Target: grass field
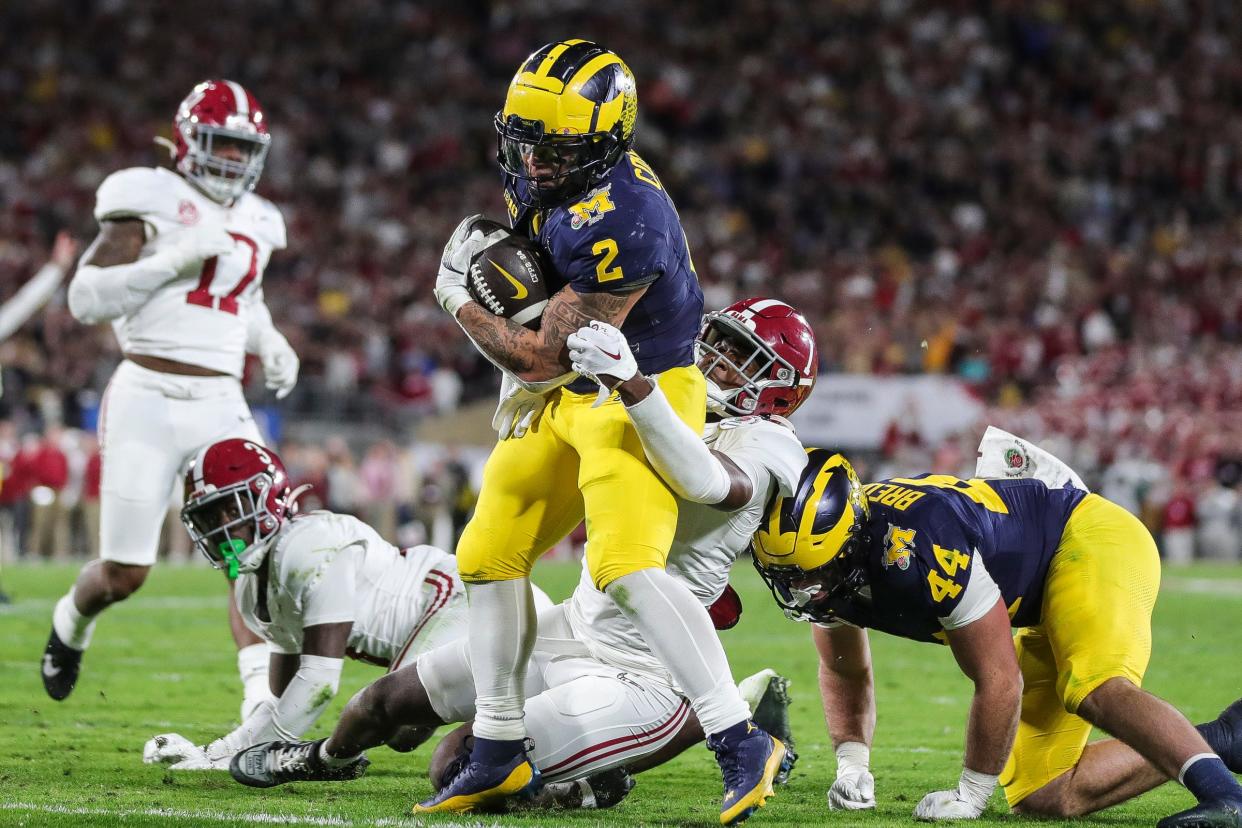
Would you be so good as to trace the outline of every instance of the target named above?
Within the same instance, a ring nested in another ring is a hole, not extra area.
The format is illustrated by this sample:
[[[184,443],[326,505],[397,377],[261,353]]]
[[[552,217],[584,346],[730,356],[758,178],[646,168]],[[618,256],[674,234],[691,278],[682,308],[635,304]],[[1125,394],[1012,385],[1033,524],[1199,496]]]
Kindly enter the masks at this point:
[[[264,791],[242,788],[221,772],[172,772],[140,762],[143,743],[151,735],[176,730],[201,743],[234,727],[240,695],[220,576],[197,566],[157,569],[140,595],[110,612],[101,622],[76,693],[62,704],[45,697],[36,671],[53,603],[74,575],[66,568],[9,568],[3,584],[17,602],[0,610],[0,824],[41,826],[193,824],[366,825],[467,824],[457,819],[412,819],[408,806],[431,791],[424,773],[430,746],[404,756],[381,750],[372,753],[372,768],[364,779],[344,785],[295,785]],[[912,825],[911,810],[925,792],[954,785],[959,772],[963,727],[970,691],[946,649],[874,636],[879,722],[873,756],[879,806],[876,814],[829,813],[824,796],[835,765],[819,707],[808,627],[784,621],[747,567],[734,575],[747,607],[740,626],[723,634],[738,678],[770,665],[793,679],[793,719],[801,760],[791,781],[750,825]],[[1240,693],[1237,632],[1242,626],[1242,569],[1199,567],[1168,576],[1156,611],[1155,650],[1145,686],[1171,700],[1197,722],[1214,716]],[[720,791],[718,774],[708,750],[699,748],[642,777],[631,798],[613,811],[509,816],[506,825],[619,824],[713,825]],[[1151,825],[1162,815],[1190,806],[1192,798],[1178,786],[1167,785],[1141,799],[1084,821],[1102,825]],[[346,666],[341,693],[311,735],[325,734],[354,690],[381,674],[377,668],[352,662]],[[538,567],[538,579],[554,598],[564,597],[578,576],[573,565],[551,564]],[[983,824],[1024,822],[1009,815],[998,792]]]

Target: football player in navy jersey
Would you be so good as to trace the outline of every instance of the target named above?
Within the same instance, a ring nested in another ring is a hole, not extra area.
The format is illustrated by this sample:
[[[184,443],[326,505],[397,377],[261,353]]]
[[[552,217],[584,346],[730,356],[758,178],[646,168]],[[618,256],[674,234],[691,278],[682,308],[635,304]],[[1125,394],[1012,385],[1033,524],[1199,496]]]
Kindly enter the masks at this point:
[[[587,561],[593,584],[613,598],[689,698],[726,777],[721,823],[739,822],[761,804],[785,753],[783,744],[752,724],[706,610],[686,587],[664,571],[678,516],[674,495],[654,472],[615,392],[604,402],[594,380],[572,372],[565,339],[594,320],[622,330],[642,372],[655,379],[676,415],[697,434],[703,430],[707,391],[693,351],[704,303],[676,209],[655,172],[632,148],[638,99],[633,75],[619,56],[589,41],[569,40],[548,44],[523,61],[495,121],[511,225],[539,241],[555,271],[549,275],[550,298],[535,332],[495,315],[470,299],[464,279],[471,258],[495,239],[468,216],[445,247],[435,296],[486,356],[505,372],[505,392],[496,422],[510,423],[488,461],[476,510],[457,547],[459,571],[469,593],[471,667],[478,696],[471,761],[449,784],[415,811],[468,811],[540,783],[523,749],[523,678],[536,636],[528,575],[539,556],[586,519]]]
[[[824,708],[838,756],[838,779],[828,794],[831,806],[846,808],[874,807],[868,760],[875,717],[866,626],[909,639],[947,643],[975,688],[967,730],[964,768],[957,789],[927,794],[914,812],[920,819],[973,819],[983,812],[998,780],[1015,812],[1069,818],[1109,807],[1176,777],[1198,798],[1199,806],[1161,820],[1159,828],[1242,825],[1242,787],[1229,771],[1242,772],[1242,703],[1236,703],[1214,722],[1195,728],[1170,705],[1139,688],[1151,652],[1151,614],[1159,587],[1159,558],[1152,536],[1134,516],[1104,498],[1070,487],[1055,489],[1035,479],[961,480],[943,475],[897,478],[862,486],[845,457],[814,448],[795,494],[776,501],[754,542],[755,564],[789,617],[815,622]],[[1116,738],[1087,745],[1093,723]]]

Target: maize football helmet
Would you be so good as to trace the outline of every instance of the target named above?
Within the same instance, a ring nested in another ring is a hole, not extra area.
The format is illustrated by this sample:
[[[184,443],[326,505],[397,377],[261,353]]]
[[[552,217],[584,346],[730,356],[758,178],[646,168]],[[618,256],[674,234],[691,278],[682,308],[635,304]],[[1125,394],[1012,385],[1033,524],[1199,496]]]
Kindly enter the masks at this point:
[[[588,190],[616,165],[633,143],[637,110],[637,93],[633,74],[618,55],[588,40],[572,39],[547,44],[528,57],[510,83],[503,108],[496,114],[497,160],[508,175],[525,182],[524,193],[528,206],[549,207]]]
[[[808,449],[808,461],[793,495],[776,498],[753,539],[752,550],[755,566],[788,617],[800,620],[828,621],[834,618],[831,608],[836,601],[854,594],[865,582],[867,527],[870,514],[862,485],[846,457],[821,448]]]
[[[282,461],[273,451],[248,440],[233,438],[210,444],[200,450],[186,473],[185,498],[181,518],[194,544],[215,568],[228,570],[229,577],[234,578],[241,572],[253,572],[261,563],[270,541],[296,509],[294,501],[298,492],[291,492],[288,475]]]

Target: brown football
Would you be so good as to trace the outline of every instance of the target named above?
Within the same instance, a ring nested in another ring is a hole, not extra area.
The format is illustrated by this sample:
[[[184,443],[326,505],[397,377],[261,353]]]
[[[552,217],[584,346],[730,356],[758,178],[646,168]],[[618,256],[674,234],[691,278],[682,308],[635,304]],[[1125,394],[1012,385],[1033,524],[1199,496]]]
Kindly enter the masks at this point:
[[[502,316],[528,328],[535,329],[539,327],[541,315],[549,300],[543,255],[537,243],[514,233],[499,223],[481,218],[474,226],[488,232],[498,229],[506,232],[506,237],[494,243],[476,255],[472,261],[467,276],[467,287],[472,299],[494,314]]]

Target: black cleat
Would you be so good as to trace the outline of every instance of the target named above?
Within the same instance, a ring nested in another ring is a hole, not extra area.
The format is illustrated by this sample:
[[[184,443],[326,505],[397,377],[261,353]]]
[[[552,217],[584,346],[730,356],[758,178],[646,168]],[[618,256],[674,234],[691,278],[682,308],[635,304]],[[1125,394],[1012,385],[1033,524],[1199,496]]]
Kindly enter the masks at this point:
[[[753,710],[752,721],[761,728],[777,738],[785,745],[786,755],[781,768],[774,780],[776,784],[786,784],[798,758],[791,730],[789,711],[791,700],[789,693],[789,680],[770,669],[766,669],[741,681],[738,688]]]
[[[42,657],[40,673],[45,690],[52,699],[60,701],[68,697],[74,689],[79,676],[83,651],[72,648],[64,644],[53,629],[49,637]]]
[[[1161,819],[1157,824],[1157,828],[1242,828],[1242,813],[1236,805],[1223,802],[1201,803],[1193,808]]]
[[[528,804],[515,799],[509,803],[512,808],[525,806],[535,809],[598,809],[611,808],[623,800],[635,786],[634,778],[623,768],[613,768],[584,778],[571,781],[547,783]]]
[[[320,757],[319,748],[326,738],[314,741],[274,741],[255,745],[238,752],[230,761],[229,772],[238,783],[253,787],[266,788],[296,781],[349,781],[361,777],[371,762],[362,754],[347,764],[335,768],[327,766]]]
[[[1242,699],[1239,699],[1224,710],[1217,719],[1196,727],[1214,752],[1218,754],[1230,771],[1236,774],[1242,773]]]
[[[610,808],[621,802],[632,790],[636,784],[635,780],[625,768],[614,768],[588,777],[584,780],[590,787],[595,803],[593,807],[601,809]]]

